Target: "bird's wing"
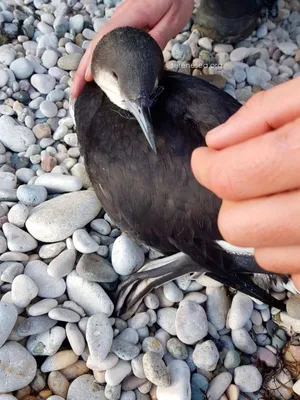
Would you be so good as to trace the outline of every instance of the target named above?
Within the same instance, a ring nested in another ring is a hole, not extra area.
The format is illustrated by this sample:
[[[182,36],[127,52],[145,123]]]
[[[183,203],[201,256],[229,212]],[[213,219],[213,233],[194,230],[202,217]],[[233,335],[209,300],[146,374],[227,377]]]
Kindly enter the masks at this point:
[[[160,96],[162,100],[168,107],[167,112],[171,115],[181,115],[186,120],[196,124],[200,132],[204,137],[208,131],[223,123],[237,111],[241,107],[240,103],[227,93],[202,79],[198,79],[189,75],[165,71],[161,84],[164,90]]]

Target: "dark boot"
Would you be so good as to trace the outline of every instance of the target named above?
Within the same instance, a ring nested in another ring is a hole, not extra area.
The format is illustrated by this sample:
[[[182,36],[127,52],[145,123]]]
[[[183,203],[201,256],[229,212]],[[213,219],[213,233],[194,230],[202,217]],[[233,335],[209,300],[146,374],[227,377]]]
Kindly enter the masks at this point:
[[[195,20],[194,28],[199,30],[202,36],[209,37],[220,43],[236,43],[248,37],[253,32],[257,25],[258,18],[261,14],[262,9],[267,8],[273,13],[274,11],[274,4],[277,1],[267,0],[202,0],[196,15]]]

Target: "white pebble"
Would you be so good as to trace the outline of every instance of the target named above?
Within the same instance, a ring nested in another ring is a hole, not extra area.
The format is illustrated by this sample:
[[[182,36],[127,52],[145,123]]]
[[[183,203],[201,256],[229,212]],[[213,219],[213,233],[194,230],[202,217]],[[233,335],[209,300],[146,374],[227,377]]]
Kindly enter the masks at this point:
[[[27,307],[30,303],[38,294],[38,288],[31,278],[25,275],[19,275],[13,280],[11,289],[12,295],[12,300],[15,305],[20,308]]]

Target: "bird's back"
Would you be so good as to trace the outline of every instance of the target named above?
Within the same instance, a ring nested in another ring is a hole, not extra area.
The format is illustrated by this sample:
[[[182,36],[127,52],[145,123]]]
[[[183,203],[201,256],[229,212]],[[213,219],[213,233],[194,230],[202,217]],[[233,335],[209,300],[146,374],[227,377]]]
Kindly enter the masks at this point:
[[[77,131],[81,148],[89,174],[97,194],[107,212],[121,229],[141,241],[167,254],[195,247],[195,243],[200,243],[221,238],[217,225],[217,217],[220,205],[220,200],[196,181],[191,170],[190,161],[193,150],[200,146],[204,146],[207,131],[224,122],[240,107],[239,103],[225,93],[200,79],[180,74],[166,72],[161,82],[164,89],[152,107],[151,113],[157,148],[157,155],[152,151],[145,138],[137,121],[128,113],[114,105],[95,83],[88,84],[77,101],[75,111]]]

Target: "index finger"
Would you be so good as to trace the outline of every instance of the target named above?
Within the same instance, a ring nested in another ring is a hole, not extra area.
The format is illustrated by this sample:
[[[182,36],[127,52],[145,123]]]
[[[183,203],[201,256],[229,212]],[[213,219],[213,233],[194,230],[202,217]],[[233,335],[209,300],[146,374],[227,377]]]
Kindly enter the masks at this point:
[[[226,122],[208,133],[206,137],[206,142],[209,147],[219,150],[245,141],[252,138],[256,137],[276,129],[293,120],[299,117],[300,113],[300,77],[297,78],[268,90],[260,92],[252,97],[243,107]]]

